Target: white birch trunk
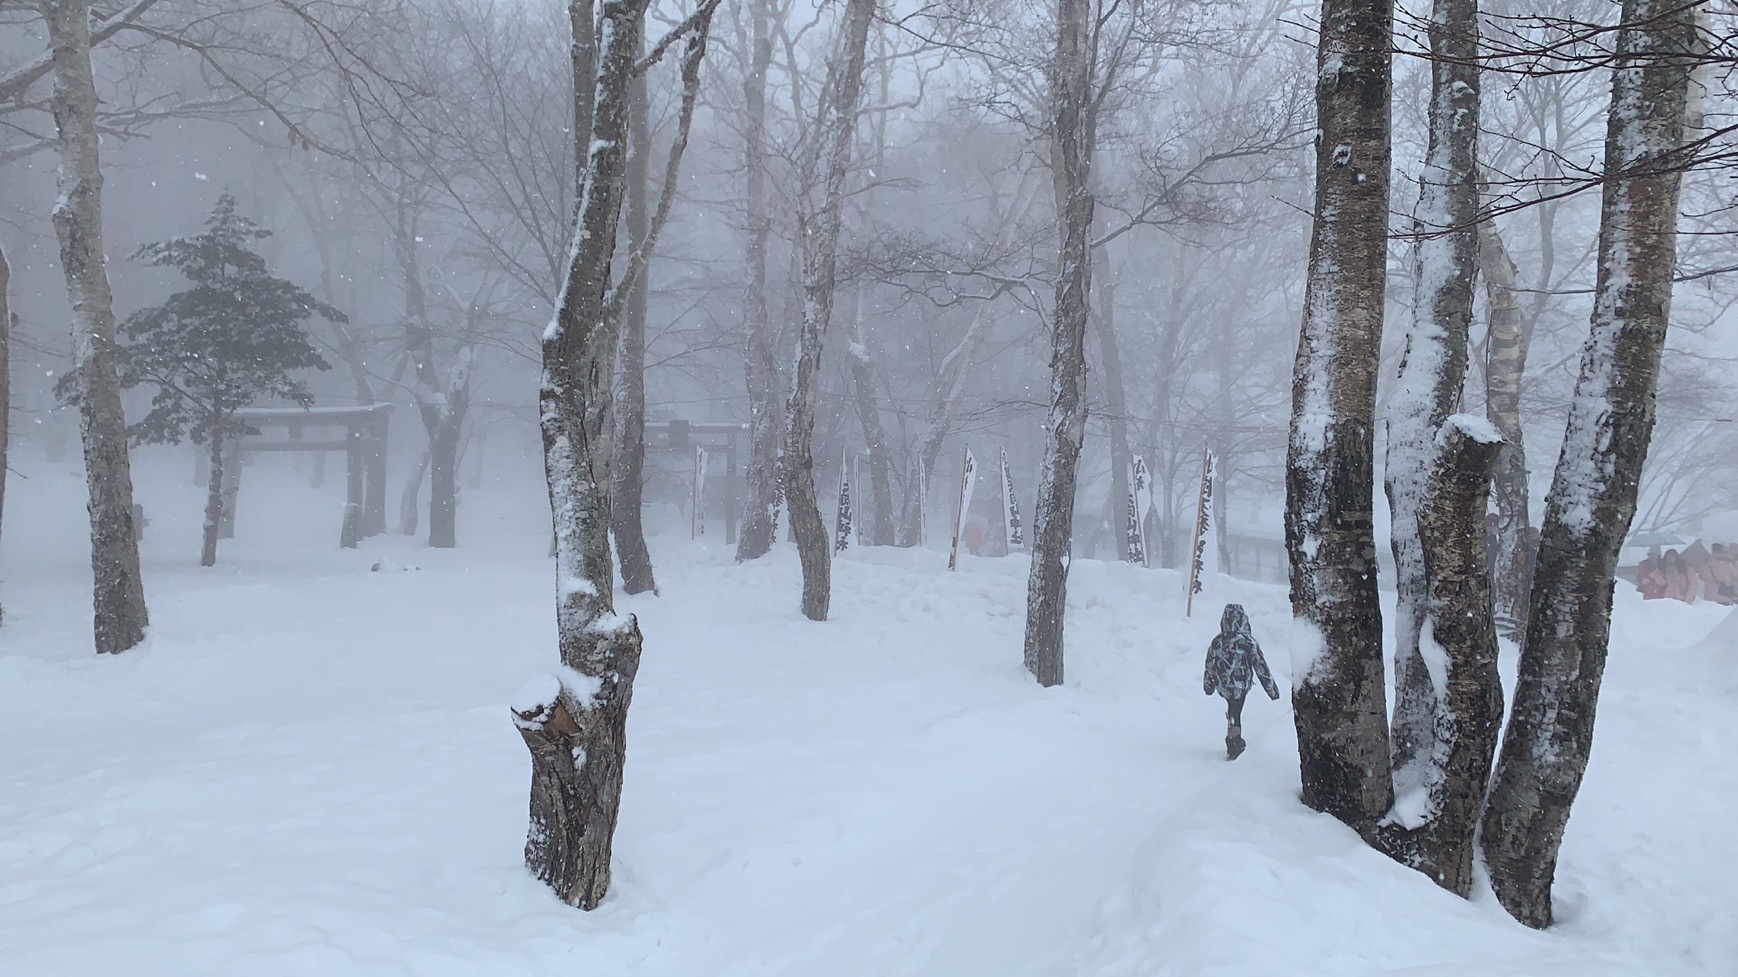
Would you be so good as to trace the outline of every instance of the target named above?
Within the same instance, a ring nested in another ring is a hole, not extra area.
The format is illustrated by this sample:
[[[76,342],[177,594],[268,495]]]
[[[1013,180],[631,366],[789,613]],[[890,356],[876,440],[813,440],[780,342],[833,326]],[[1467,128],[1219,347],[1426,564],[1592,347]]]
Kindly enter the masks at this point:
[[[1298,733],[1303,803],[1367,832],[1392,804],[1382,637],[1373,531],[1373,432],[1385,285],[1390,156],[1391,0],[1324,0],[1318,49],[1316,194],[1303,323],[1293,377],[1293,404],[1287,463],[1286,535],[1294,625],[1291,638],[1294,720]]]
[[[1413,231],[1421,236],[1413,255],[1417,287],[1412,321],[1387,413],[1386,489],[1392,517],[1391,543],[1396,566],[1395,683],[1391,740],[1395,789],[1399,794],[1418,788],[1426,774],[1442,698],[1428,676],[1418,645],[1429,588],[1419,527],[1421,507],[1439,430],[1458,404],[1467,368],[1478,249],[1477,137],[1479,121],[1478,0],[1434,0],[1429,27],[1432,80],[1428,117],[1428,140]]]
[[[790,398],[784,466],[785,495],[804,577],[801,610],[810,620],[826,620],[830,603],[831,541],[819,509],[813,475],[812,443],[823,341],[832,316],[836,281],[836,264],[846,186],[859,109],[868,33],[876,8],[875,0],[847,0],[840,52],[829,73],[829,98],[824,101],[818,130],[822,148],[821,199],[815,212],[806,216],[801,234],[803,257],[803,317],[798,341],[799,349]]]
[[[1595,304],[1562,449],[1547,502],[1515,697],[1482,825],[1481,848],[1497,900],[1522,923],[1541,928],[1552,922],[1551,888],[1563,832],[1586,769],[1607,649],[1616,561],[1635,512],[1639,479],[1654,425],[1654,397],[1669,318],[1675,258],[1681,160],[1691,69],[1689,57],[1703,49],[1696,25],[1697,6],[1650,0],[1625,0],[1619,32],[1607,134]]]
[[[74,367],[78,375],[82,442],[89,497],[95,645],[98,653],[119,653],[138,645],[148,624],[133,516],[133,496],[126,427],[115,360],[116,325],[106,268],[101,213],[103,177],[95,121],[97,102],[90,57],[90,3],[86,0],[54,0],[43,5],[49,29],[54,85],[52,107],[58,133],[60,195],[52,216],[74,321]]]

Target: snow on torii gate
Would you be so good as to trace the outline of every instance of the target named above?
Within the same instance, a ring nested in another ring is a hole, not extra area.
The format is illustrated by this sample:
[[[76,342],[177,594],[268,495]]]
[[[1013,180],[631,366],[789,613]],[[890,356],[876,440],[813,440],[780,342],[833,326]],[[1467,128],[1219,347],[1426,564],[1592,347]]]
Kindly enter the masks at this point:
[[[246,437],[237,445],[235,461],[226,467],[220,535],[231,539],[234,534],[235,509],[243,458],[250,452],[297,451],[342,451],[346,454],[347,494],[340,539],[341,547],[354,548],[362,538],[384,533],[386,518],[386,463],[391,403],[378,403],[354,407],[248,408],[237,411],[237,419],[263,433]],[[343,437],[303,438],[304,429],[311,428],[343,428]],[[263,435],[268,428],[283,428],[284,436],[272,438]]]

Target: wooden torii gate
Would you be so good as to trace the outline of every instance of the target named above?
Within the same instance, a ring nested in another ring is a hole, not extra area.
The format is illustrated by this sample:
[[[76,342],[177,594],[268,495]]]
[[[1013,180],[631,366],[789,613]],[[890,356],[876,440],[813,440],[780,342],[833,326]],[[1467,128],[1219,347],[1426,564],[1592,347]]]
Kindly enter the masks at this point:
[[[243,438],[235,448],[234,460],[226,466],[220,537],[233,538],[239,480],[245,455],[255,452],[298,451],[312,452],[341,451],[346,454],[347,494],[340,538],[340,547],[355,548],[361,539],[386,532],[386,464],[391,406],[388,402],[354,407],[248,408],[237,411],[237,418],[261,434]],[[323,429],[342,428],[342,434],[330,433],[321,438],[303,438],[308,428]],[[283,429],[282,435],[268,436],[268,429]]]
[[[722,451],[724,455],[725,514],[726,526],[725,543],[736,543],[738,517],[742,502],[742,486],[737,464],[740,439],[745,439],[750,425],[742,423],[699,423],[682,420],[661,421],[644,424],[647,448],[689,452],[697,445],[712,451]]]

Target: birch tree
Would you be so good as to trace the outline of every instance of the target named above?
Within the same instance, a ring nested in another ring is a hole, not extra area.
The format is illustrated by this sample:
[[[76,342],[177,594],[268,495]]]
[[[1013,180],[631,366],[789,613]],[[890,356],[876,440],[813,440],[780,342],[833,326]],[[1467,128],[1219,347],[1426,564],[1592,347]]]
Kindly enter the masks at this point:
[[[826,620],[830,604],[832,540],[820,512],[813,475],[813,439],[823,341],[832,316],[837,281],[836,268],[845,194],[861,98],[868,31],[875,12],[875,0],[847,0],[839,50],[831,64],[817,128],[820,195],[813,212],[802,214],[799,234],[803,259],[803,296],[797,360],[792,378],[783,469],[785,495],[802,568],[802,613],[811,620]]]
[[[747,237],[744,254],[746,275],[743,295],[744,371],[749,403],[749,435],[744,508],[736,556],[739,561],[759,558],[770,550],[774,542],[779,495],[778,444],[783,421],[778,392],[778,370],[767,299],[767,250],[772,224],[767,202],[766,125],[767,77],[773,54],[770,0],[749,0],[748,58],[743,77],[742,129]]]
[[[0,246],[0,528],[3,523],[6,481],[8,472],[9,450],[11,387],[10,350],[12,318],[9,305],[10,269],[4,249]],[[0,623],[4,617],[3,605],[0,605]]]
[[[1521,424],[1521,393],[1532,329],[1531,322],[1523,321],[1517,270],[1494,221],[1479,224],[1479,269],[1485,285],[1487,316],[1485,381],[1486,417],[1500,430],[1504,440],[1495,469],[1494,499],[1497,516],[1497,551],[1494,557],[1493,612],[1508,628],[1525,621],[1527,566],[1532,560],[1530,500],[1524,434]]]
[[[1294,626],[1291,640],[1294,720],[1298,736],[1303,803],[1366,832],[1392,804],[1381,623],[1373,531],[1373,431],[1384,300],[1390,156],[1391,0],[1323,0],[1317,57],[1316,195],[1302,328],[1293,374],[1293,401],[1287,459],[1285,531]]]
[[[629,106],[634,76],[645,68],[640,57],[648,0],[602,0],[598,16],[600,42],[593,77],[575,76],[575,91],[593,90],[590,131],[568,267],[553,320],[544,334],[540,421],[554,525],[560,670],[530,683],[515,699],[512,715],[532,756],[530,823],[525,849],[527,865],[566,902],[588,910],[598,907],[610,884],[610,862],[626,755],[625,724],[643,644],[636,618],[614,613],[610,499],[612,385],[620,319],[614,299],[645,271],[644,249],[635,249],[619,281],[611,273],[626,182]],[[715,0],[709,0],[654,49],[651,61],[684,32],[688,37],[682,63],[683,107],[690,118]],[[681,157],[674,151],[669,173]]]
[[[1391,542],[1396,566],[1395,687],[1392,728],[1393,770],[1397,794],[1420,789],[1426,777],[1441,701],[1419,648],[1428,592],[1425,555],[1418,528],[1438,432],[1460,398],[1467,368],[1477,262],[1479,191],[1476,177],[1479,92],[1478,0],[1434,0],[1428,25],[1431,75],[1427,146],[1414,221],[1414,275],[1417,286],[1413,316],[1387,413],[1386,491],[1392,516]],[[1465,530],[1483,539],[1483,513]]]
[[[1481,848],[1493,889],[1502,906],[1526,926],[1545,927],[1552,922],[1551,889],[1563,832],[1586,769],[1607,649],[1616,560],[1636,509],[1638,482],[1654,426],[1654,394],[1670,313],[1686,111],[1693,63],[1702,49],[1696,21],[1701,5],[1625,0],[1616,44],[1605,152],[1595,303],[1562,447],[1546,506],[1513,707],[1482,823]]]
[[[646,274],[637,275],[622,303],[620,331],[621,341],[617,378],[614,462],[612,473],[612,527],[625,592],[632,595],[657,589],[642,522],[642,488],[644,480],[646,404],[645,382],[646,330],[649,292]],[[634,82],[630,93],[629,150],[626,165],[626,227],[629,242],[636,247],[643,246],[650,234],[648,158],[652,150],[649,95],[643,73]]]
[[[1057,0],[1057,43],[1050,74],[1051,168],[1060,242],[1051,333],[1051,402],[1044,455],[1034,512],[1023,656],[1026,667],[1043,687],[1063,682],[1063,634],[1077,472],[1087,417],[1085,353],[1091,286],[1094,205],[1091,177],[1094,144],[1091,114],[1094,65],[1093,5],[1089,0]]]
[[[59,197],[51,214],[74,320],[74,367],[78,383],[81,437],[89,498],[95,646],[98,653],[121,653],[142,642],[148,622],[133,515],[133,496],[127,438],[116,360],[116,324],[103,244],[102,211],[103,174],[96,128],[97,98],[91,69],[90,0],[44,0],[43,11],[48,25],[53,82],[52,108],[57,131]]]

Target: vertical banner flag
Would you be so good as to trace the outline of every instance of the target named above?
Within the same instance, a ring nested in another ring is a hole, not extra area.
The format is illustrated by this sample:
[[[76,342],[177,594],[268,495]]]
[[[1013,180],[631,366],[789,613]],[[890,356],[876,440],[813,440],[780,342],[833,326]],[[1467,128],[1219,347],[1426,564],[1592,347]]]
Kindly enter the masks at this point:
[[[968,445],[964,452],[961,483],[948,567],[949,571],[957,569],[957,559],[960,540],[965,528],[970,504],[975,485],[976,469],[975,459]]]
[[[859,487],[858,491],[862,491],[861,487],[865,484],[862,475],[861,455],[852,459],[852,483]],[[853,527],[855,534],[855,544],[860,547],[864,545],[864,533],[863,528],[864,520],[853,519]]]
[[[842,451],[838,498],[836,512],[834,553],[845,551],[850,542],[853,520],[850,478],[850,462],[848,451]]]
[[[696,445],[695,451],[691,497],[691,538],[697,538],[704,534],[704,518],[703,514],[704,498],[704,488],[707,472],[708,455],[703,447]]]
[[[929,526],[928,513],[928,474],[924,461],[920,455],[917,464],[918,494],[918,541],[920,545],[927,545],[929,539],[928,530]]]
[[[1023,545],[1023,534],[1019,511],[1014,491],[1007,453],[1004,446],[1000,451],[1001,482],[1005,532],[1007,546],[1010,552]]]
[[[1127,504],[1128,561],[1146,566],[1150,565],[1150,555],[1145,525],[1145,519],[1153,504],[1153,495],[1150,471],[1142,457],[1134,456],[1130,462],[1129,496]]]
[[[1200,487],[1198,497],[1196,528],[1192,553],[1189,590],[1186,601],[1186,616],[1191,616],[1193,596],[1204,591],[1204,585],[1218,574],[1218,534],[1213,515],[1213,497],[1216,474],[1216,460],[1208,448],[1204,445]]]

